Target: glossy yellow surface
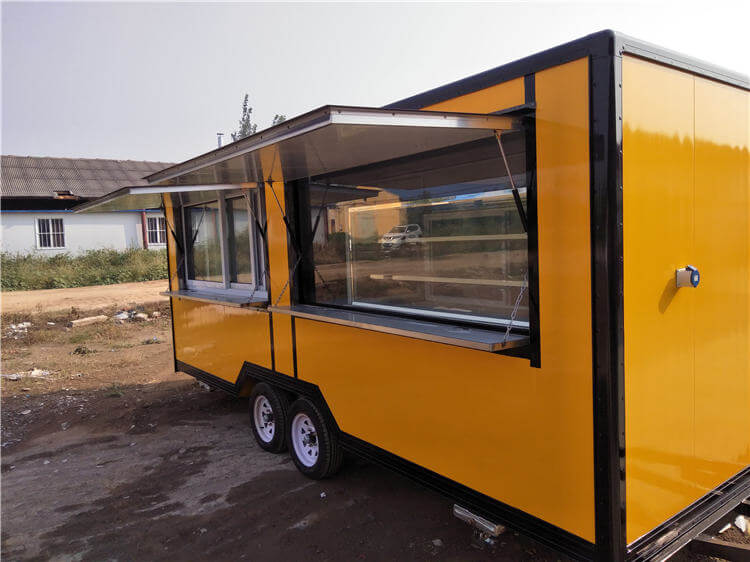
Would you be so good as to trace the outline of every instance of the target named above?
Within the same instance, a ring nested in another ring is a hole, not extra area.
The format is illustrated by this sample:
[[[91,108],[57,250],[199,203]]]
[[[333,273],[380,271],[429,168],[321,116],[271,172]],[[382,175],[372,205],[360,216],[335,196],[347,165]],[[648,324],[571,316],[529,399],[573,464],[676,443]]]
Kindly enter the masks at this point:
[[[271,345],[268,313],[250,309],[243,309],[215,304],[192,301],[172,297],[175,354],[177,359],[228,381],[235,382],[245,360],[271,369]],[[174,210],[169,196],[164,196],[165,216],[168,223],[167,229],[169,260],[169,286],[171,290],[179,290],[180,286],[177,271],[178,255],[172,231],[174,227]]]
[[[696,482],[704,488],[712,488],[750,464],[750,162],[748,149],[750,124],[750,95],[746,92],[701,78],[695,78],[695,261],[705,273],[695,304],[696,349],[695,354],[695,436]]]
[[[627,541],[635,540],[750,464],[750,332],[748,225],[750,210],[748,195],[748,93],[627,56],[623,60],[623,176],[625,381]],[[675,288],[674,271],[690,263],[702,273],[698,289]]]
[[[172,205],[171,198],[167,195],[162,195],[165,209],[165,219],[167,223],[167,247],[169,262],[169,290],[179,290],[179,280],[177,276],[177,253],[175,239],[172,233],[174,229],[174,210]]]
[[[593,542],[594,536],[593,427],[592,382],[588,111],[588,63],[583,59],[536,74],[541,326],[541,369],[531,368],[527,360],[307,320],[297,321],[298,376],[320,386],[342,430]],[[492,111],[523,102],[522,92],[520,100],[501,97],[482,106],[464,105],[466,96],[442,105],[441,109],[457,111]]]
[[[275,146],[261,152],[261,160],[265,177],[272,179],[272,183],[267,182],[265,188],[270,287],[269,295],[272,304],[283,306],[289,305],[290,301],[288,249],[288,239],[286,226],[283,220],[285,209],[284,184],[279,155]],[[290,376],[294,375],[293,362],[293,342],[290,316],[273,314],[273,330],[275,369],[279,372]]]
[[[475,113],[490,113],[503,109],[525,104],[525,90],[523,78],[518,78],[491,87],[448,100],[423,108],[427,110],[442,111],[455,111]]]
[[[177,359],[211,374],[234,383],[245,360],[271,369],[269,321],[268,313],[249,309],[244,309],[177,298],[173,298],[174,345]]]

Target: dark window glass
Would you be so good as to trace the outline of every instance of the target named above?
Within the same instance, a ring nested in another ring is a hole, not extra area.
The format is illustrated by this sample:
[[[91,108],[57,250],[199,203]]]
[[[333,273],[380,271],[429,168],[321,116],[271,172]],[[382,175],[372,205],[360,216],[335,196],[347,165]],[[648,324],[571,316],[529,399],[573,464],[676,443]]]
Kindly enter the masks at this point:
[[[311,302],[449,318],[463,321],[504,324],[510,318],[517,299],[522,294],[514,321],[521,325],[528,322],[528,293],[524,290],[528,265],[527,240],[513,197],[510,184],[494,139],[488,139],[437,152],[368,167],[357,171],[316,178],[307,185],[310,203],[310,231],[312,251],[308,257],[306,278],[313,291],[306,293]],[[525,158],[523,134],[517,133],[504,141],[515,183],[519,188],[525,205]]]

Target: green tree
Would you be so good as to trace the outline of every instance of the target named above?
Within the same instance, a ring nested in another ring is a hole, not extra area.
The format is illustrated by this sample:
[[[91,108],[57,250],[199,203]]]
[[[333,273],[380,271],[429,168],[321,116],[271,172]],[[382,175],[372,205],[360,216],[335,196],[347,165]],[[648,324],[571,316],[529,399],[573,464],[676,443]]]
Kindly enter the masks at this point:
[[[242,115],[240,121],[238,130],[230,134],[234,142],[254,134],[257,130],[257,124],[252,122],[251,118],[253,109],[249,105],[249,95],[246,93],[243,100],[242,107]]]
[[[282,114],[276,114],[273,119],[272,125],[276,125],[287,120],[286,116]]]

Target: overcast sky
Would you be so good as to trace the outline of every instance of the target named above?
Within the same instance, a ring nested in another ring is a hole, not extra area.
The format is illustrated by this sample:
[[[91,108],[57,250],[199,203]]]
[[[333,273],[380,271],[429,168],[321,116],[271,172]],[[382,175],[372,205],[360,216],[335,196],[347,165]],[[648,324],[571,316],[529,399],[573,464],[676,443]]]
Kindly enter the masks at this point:
[[[743,73],[748,74],[748,14],[740,5],[706,1],[699,4],[531,3],[451,4],[338,4],[2,3],[2,154],[181,161],[216,147],[216,131],[229,133],[236,128],[243,94],[248,91],[259,128],[267,127],[277,112],[291,117],[327,103],[378,106],[511,61],[601,29],[610,28]]]

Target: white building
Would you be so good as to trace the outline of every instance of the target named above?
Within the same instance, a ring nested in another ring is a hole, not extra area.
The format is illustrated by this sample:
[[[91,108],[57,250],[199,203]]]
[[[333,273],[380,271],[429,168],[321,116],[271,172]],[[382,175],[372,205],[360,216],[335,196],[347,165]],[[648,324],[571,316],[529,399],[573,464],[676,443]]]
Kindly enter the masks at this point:
[[[124,186],[146,184],[141,178],[171,165],[167,163],[142,161],[9,156],[3,155],[0,170],[0,248],[7,253],[39,253],[52,255],[58,253],[80,253],[90,249],[165,248],[166,235],[163,215],[160,210],[144,210],[87,214],[73,214],[71,208],[90,199],[102,196]]]

